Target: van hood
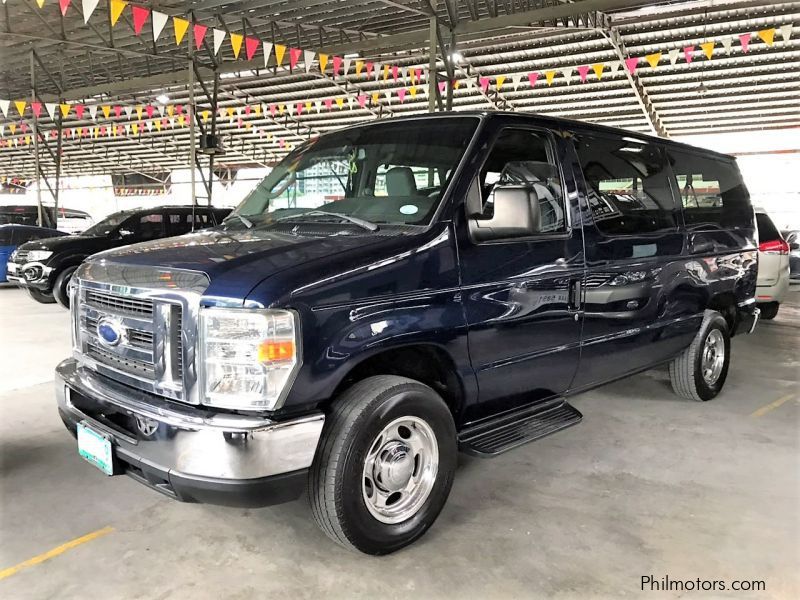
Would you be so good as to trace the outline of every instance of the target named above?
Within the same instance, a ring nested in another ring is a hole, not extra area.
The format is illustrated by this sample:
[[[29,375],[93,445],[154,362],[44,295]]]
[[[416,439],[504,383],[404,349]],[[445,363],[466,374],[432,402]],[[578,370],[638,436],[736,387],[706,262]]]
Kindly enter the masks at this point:
[[[136,244],[98,254],[92,257],[91,261],[102,260],[121,264],[191,271],[204,273],[212,283],[205,294],[219,298],[227,298],[236,303],[244,301],[250,291],[263,280],[283,270],[325,257],[344,254],[383,242],[395,237],[377,234],[355,235],[302,235],[264,230],[224,231],[217,228],[180,236]]]

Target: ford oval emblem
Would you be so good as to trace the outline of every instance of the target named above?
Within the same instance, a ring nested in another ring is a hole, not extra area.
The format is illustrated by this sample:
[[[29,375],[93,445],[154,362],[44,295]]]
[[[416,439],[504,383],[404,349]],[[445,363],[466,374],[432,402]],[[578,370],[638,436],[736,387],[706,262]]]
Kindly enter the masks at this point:
[[[119,321],[107,318],[103,318],[98,321],[96,330],[99,339],[104,345],[111,346],[116,346],[122,341],[124,333],[124,329]]]

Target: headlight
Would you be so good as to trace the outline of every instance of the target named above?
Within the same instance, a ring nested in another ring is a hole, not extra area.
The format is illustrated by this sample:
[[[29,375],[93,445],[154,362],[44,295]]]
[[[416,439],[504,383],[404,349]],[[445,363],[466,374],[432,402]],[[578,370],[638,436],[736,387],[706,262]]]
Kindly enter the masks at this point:
[[[52,251],[42,250],[33,250],[28,253],[27,260],[29,262],[40,262],[45,260],[50,257],[53,253]]]
[[[200,310],[200,366],[203,403],[210,406],[248,410],[270,410],[279,408],[300,365],[299,331],[297,315],[292,311],[267,309],[232,309],[208,308]]]

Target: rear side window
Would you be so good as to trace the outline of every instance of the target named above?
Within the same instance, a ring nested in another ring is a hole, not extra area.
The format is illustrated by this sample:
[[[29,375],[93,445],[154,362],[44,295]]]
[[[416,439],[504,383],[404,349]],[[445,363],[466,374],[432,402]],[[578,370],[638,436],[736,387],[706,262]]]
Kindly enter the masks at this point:
[[[685,222],[688,229],[721,228],[726,229],[748,227],[752,226],[752,211],[748,193],[737,168],[734,162],[678,149],[668,149],[668,153],[677,182],[683,208]]]
[[[192,225],[193,216],[191,212],[186,213],[173,213],[169,215],[170,221],[170,234],[174,236],[181,235],[189,233],[193,230]],[[211,226],[210,219],[210,213],[206,211],[198,210],[194,216],[195,229],[203,229]]]
[[[635,235],[645,233],[676,231],[678,224],[677,214],[679,209],[676,205],[670,185],[670,175],[667,160],[662,148],[658,145],[640,142],[630,138],[580,135],[576,147],[588,190],[588,199],[596,226],[604,234],[610,236]]]
[[[758,232],[758,236],[759,242],[765,242],[778,240],[782,239],[781,235],[768,215],[763,213],[756,213],[756,217]]]

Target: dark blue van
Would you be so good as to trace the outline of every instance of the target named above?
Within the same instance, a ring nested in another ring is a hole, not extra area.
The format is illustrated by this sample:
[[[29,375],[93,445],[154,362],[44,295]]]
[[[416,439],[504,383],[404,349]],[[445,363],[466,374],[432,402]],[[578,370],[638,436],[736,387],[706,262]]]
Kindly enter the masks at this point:
[[[4,224],[0,223],[0,283],[4,283],[8,281],[7,276],[7,265],[10,257],[19,245],[34,240],[64,236],[68,234],[54,229],[30,225],[10,224]]]
[[[721,392],[730,362],[730,337],[756,326],[757,235],[748,194],[733,158],[669,141],[581,123],[525,115],[461,113],[387,120],[349,128],[314,139],[289,154],[217,229],[140,244],[91,256],[75,273],[71,288],[74,356],[57,366],[59,414],[77,436],[79,453],[108,475],[124,473],[175,499],[254,507],[294,499],[306,487],[314,516],[325,533],[340,544],[371,554],[389,553],[414,541],[433,523],[444,504],[455,476],[457,450],[489,457],[579,422],[581,414],[566,401],[570,395],[660,365],[668,365],[675,393],[692,400],[709,401]]]

